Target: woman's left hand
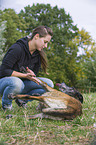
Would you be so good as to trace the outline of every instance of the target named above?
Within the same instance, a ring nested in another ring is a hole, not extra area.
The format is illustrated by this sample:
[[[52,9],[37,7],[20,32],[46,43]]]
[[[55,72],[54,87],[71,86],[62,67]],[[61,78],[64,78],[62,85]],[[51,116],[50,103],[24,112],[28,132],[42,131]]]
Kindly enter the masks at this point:
[[[35,73],[27,67],[26,66],[26,71],[30,73],[32,77],[36,77]]]

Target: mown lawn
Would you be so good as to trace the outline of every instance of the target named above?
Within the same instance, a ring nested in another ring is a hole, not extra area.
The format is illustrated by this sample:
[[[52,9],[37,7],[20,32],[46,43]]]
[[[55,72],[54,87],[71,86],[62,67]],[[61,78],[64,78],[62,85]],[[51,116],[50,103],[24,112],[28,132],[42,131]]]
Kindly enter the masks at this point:
[[[28,109],[20,108],[16,105],[14,101],[13,102],[13,110],[4,112],[1,108],[1,98],[0,101],[0,145],[47,145],[94,145],[96,144],[95,139],[96,141],[96,93],[91,93],[89,94],[84,94],[84,102],[82,106],[83,106],[83,114],[72,121],[57,121],[46,119],[41,119],[29,120],[26,115],[30,115],[38,113],[36,110],[36,106],[38,105],[38,102],[34,101],[28,103]],[[8,119],[6,119],[6,117],[8,114],[17,115],[12,118]],[[23,114],[26,117],[22,117]]]

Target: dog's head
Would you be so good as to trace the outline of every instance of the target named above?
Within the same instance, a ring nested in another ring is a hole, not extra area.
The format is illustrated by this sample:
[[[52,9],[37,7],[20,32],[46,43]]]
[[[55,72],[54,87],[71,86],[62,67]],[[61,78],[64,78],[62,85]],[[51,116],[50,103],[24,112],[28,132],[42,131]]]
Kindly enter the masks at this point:
[[[82,103],[83,103],[83,97],[81,93],[73,87],[69,87],[63,82],[64,83],[59,84],[61,83],[56,83],[56,86],[58,86],[60,91],[64,92],[65,94],[69,94],[68,95],[73,97],[77,99]]]

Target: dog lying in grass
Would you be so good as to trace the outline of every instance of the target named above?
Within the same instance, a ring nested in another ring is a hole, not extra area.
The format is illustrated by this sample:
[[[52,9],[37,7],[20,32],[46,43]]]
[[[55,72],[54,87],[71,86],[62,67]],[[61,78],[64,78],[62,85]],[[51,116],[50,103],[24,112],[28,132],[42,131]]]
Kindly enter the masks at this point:
[[[11,94],[10,96],[9,94],[9,98],[12,99],[18,99],[29,100],[33,99],[31,100],[36,100],[42,102],[41,104],[44,104],[40,106],[41,108],[42,113],[41,113],[34,115],[30,116],[29,119],[34,119],[39,117],[40,118],[47,118],[57,120],[71,120],[75,118],[77,116],[82,114],[82,107],[81,102],[74,98],[62,92],[57,90],[50,87],[45,83],[42,81],[38,79],[40,85],[42,85],[46,91],[46,93],[45,93],[41,96],[35,96],[25,95],[19,94],[21,95],[15,95],[15,96]]]

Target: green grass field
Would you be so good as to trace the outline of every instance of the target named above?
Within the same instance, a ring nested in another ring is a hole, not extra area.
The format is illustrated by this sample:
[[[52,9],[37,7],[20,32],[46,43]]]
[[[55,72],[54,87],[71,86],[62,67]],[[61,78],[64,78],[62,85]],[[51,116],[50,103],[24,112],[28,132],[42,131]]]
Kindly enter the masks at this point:
[[[83,108],[83,114],[72,121],[57,121],[46,119],[41,119],[29,120],[26,115],[30,115],[38,113],[36,110],[36,106],[38,105],[38,102],[34,101],[28,103],[28,107],[27,109],[21,108],[18,107],[14,101],[13,102],[13,110],[4,112],[1,108],[2,108],[1,103],[1,98],[0,101],[0,145],[47,145],[91,145],[95,145],[96,135],[96,93],[92,93],[88,94],[84,94],[84,102],[82,106]],[[6,119],[6,116],[9,114],[16,115],[15,117],[8,119]],[[26,117],[22,117],[23,114]]]

